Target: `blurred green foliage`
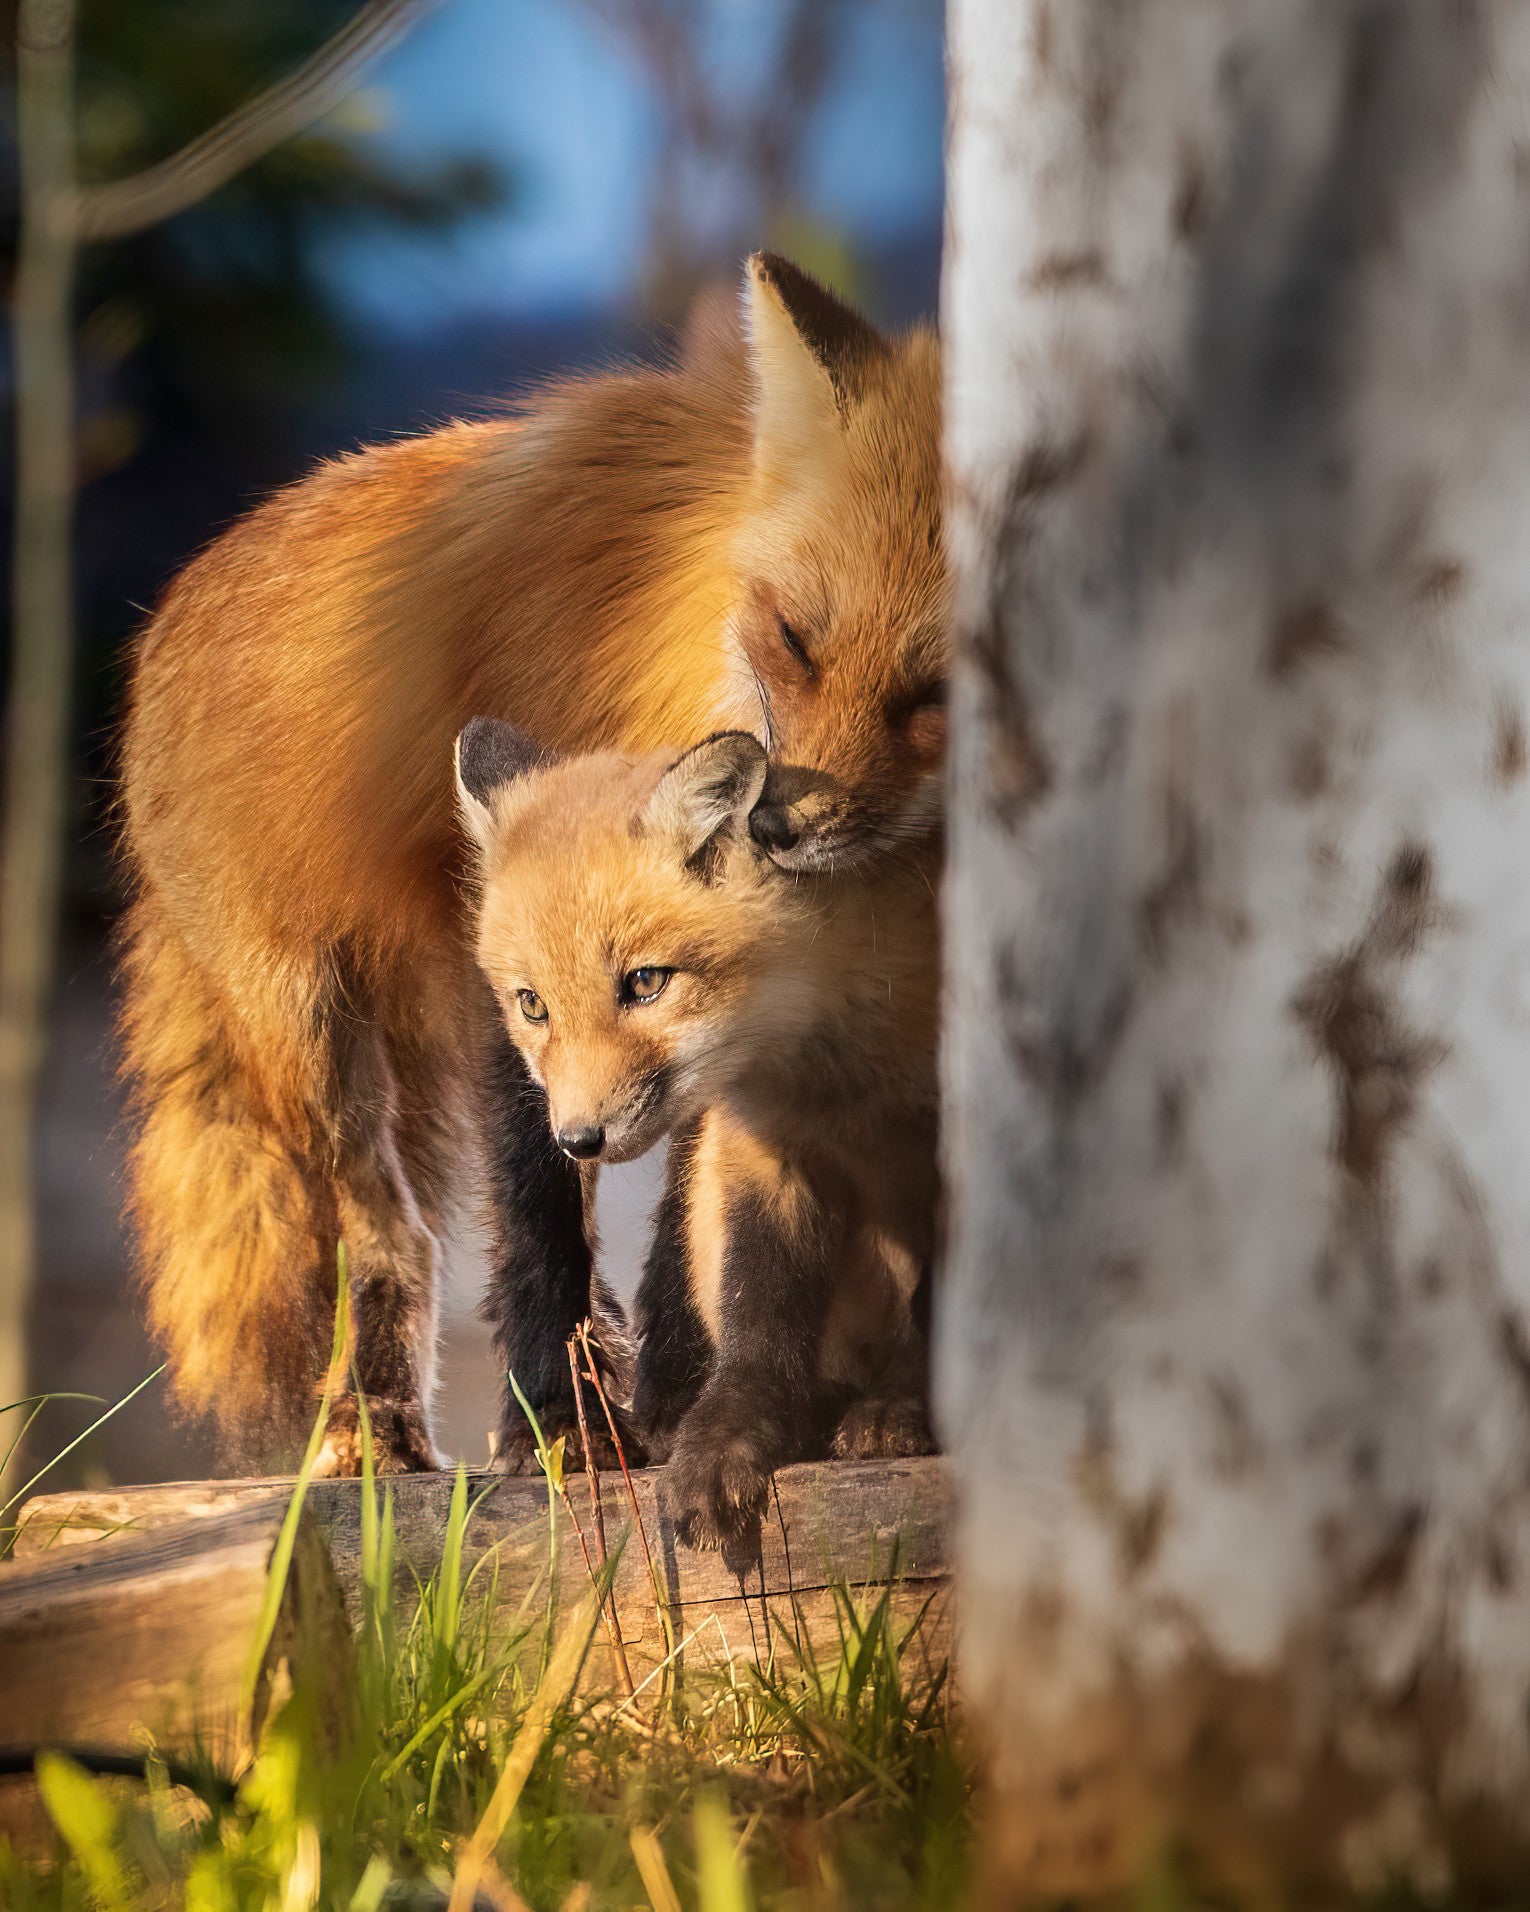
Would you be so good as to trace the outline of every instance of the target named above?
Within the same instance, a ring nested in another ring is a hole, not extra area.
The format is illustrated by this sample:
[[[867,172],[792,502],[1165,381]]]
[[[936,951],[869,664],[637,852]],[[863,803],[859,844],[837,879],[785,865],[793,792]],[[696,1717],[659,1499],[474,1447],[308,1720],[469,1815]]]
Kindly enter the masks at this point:
[[[130,458],[159,412],[198,432],[239,438],[249,451],[269,450],[287,405],[340,368],[344,345],[335,304],[319,268],[324,249],[338,229],[372,221],[442,229],[504,199],[510,184],[499,167],[471,154],[412,168],[384,158],[369,135],[387,110],[385,94],[364,91],[308,134],[289,142],[187,213],[145,234],[88,248],[81,262],[79,305],[86,402],[81,476],[87,481]],[[85,183],[116,179],[167,157],[307,57],[357,9],[352,0],[82,0],[79,37],[78,164]]]

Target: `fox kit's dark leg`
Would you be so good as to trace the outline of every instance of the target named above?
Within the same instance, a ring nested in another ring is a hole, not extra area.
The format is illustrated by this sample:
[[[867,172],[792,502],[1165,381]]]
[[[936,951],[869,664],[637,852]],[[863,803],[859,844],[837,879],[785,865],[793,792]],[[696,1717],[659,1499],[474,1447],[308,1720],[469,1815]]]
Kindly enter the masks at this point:
[[[930,1420],[930,1344],[932,1269],[907,1254],[892,1252],[883,1231],[866,1230],[842,1269],[823,1342],[824,1387],[822,1408],[826,1450],[841,1459],[905,1458],[937,1451]]]
[[[625,1327],[616,1302],[593,1276],[593,1230],[588,1222],[581,1170],[552,1141],[546,1100],[496,1017],[487,1038],[488,1054],[484,1076],[485,1122],[495,1237],[493,1268],[484,1306],[501,1363],[529,1401],[549,1442],[577,1427],[566,1343],[580,1321],[593,1314],[604,1381],[613,1404],[625,1398],[623,1367]],[[507,1378],[499,1448],[500,1465],[515,1473],[533,1464],[535,1448],[529,1426]],[[604,1417],[591,1401],[596,1428]]]
[[[689,1178],[687,1207],[687,1262],[693,1305],[717,1345],[712,1372],[679,1429],[666,1476],[684,1538],[696,1546],[722,1546],[748,1528],[764,1509],[771,1471],[809,1450],[816,1432],[820,1338],[845,1225],[836,1205],[826,1204],[801,1168],[715,1110],[703,1119]]]
[[[659,1206],[636,1305],[639,1349],[633,1415],[652,1461],[667,1459],[678,1426],[700,1391],[712,1367],[713,1344],[692,1296],[688,1272],[688,1212],[691,1178],[699,1131],[694,1128],[671,1141],[664,1193]]]

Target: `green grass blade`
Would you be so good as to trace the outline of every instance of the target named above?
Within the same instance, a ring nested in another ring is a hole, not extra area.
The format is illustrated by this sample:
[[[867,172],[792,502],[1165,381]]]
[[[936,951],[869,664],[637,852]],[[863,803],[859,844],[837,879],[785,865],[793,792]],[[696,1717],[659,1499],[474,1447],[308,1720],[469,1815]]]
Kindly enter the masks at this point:
[[[449,1656],[456,1648],[462,1606],[462,1559],[467,1513],[467,1481],[465,1464],[459,1462],[450,1503],[439,1576],[436,1610],[436,1635],[439,1646]]]
[[[511,1370],[507,1366],[506,1379],[531,1429],[538,1457],[546,1479],[548,1503],[548,1560],[549,1582],[541,1666],[541,1675],[546,1676],[553,1652],[554,1618],[558,1598],[557,1485],[554,1474],[554,1461],[539,1420]]]
[[[320,1406],[273,1551],[261,1608],[241,1682],[240,1717],[250,1719],[261,1673],[283,1599],[306,1495],[323,1442],[334,1396],[343,1367],[350,1323],[348,1259],[343,1242],[337,1248],[338,1280],[334,1342]]]
[[[421,1725],[380,1774],[380,1782],[386,1786],[398,1775],[410,1758],[465,1704],[496,1678],[502,1678],[513,1663],[513,1658],[507,1658],[483,1668],[469,1679]]]
[[[699,1912],[749,1912],[750,1899],[743,1865],[735,1847],[725,1799],[715,1792],[706,1792],[697,1800],[694,1812]]]
[[[38,1754],[35,1767],[38,1790],[49,1814],[85,1877],[92,1895],[105,1912],[132,1912],[137,1897],[117,1847],[119,1812],[102,1786],[79,1765],[60,1753],[45,1751]]]
[[[77,1436],[54,1456],[0,1507],[0,1520],[26,1496],[37,1483],[95,1432],[124,1408],[164,1372],[166,1364],[162,1363],[130,1391],[99,1416]]]

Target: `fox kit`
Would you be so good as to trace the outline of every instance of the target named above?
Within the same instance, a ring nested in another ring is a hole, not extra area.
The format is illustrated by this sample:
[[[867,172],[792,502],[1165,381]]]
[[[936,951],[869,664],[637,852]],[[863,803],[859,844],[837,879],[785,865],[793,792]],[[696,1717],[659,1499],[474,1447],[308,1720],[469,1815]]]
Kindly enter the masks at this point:
[[[563,1339],[590,1307],[591,1257],[578,1169],[550,1140],[543,1094],[505,1034],[475,967],[448,761],[454,736],[475,712],[514,720],[557,749],[647,749],[737,725],[767,738],[777,782],[755,813],[755,831],[779,863],[806,871],[853,861],[926,831],[940,789],[947,588],[940,540],[939,359],[928,330],[890,341],[787,262],[760,254],[747,271],[742,326],[700,326],[671,366],[554,382],[517,411],[387,445],[327,465],[236,524],[174,582],[136,650],[124,755],[125,842],[134,886],[124,965],[124,1057],[136,1097],[131,1199],[150,1309],[182,1403],[218,1413],[236,1454],[269,1460],[309,1424],[332,1330],[337,1240],[349,1249],[358,1364],[384,1466],[434,1465],[427,1415],[438,1241],[443,1214],[489,1132],[496,1242],[488,1306],[499,1349],[552,1433],[568,1427],[572,1404]],[[349,1472],[358,1465],[355,1402],[339,1404],[324,1465]],[[530,1450],[513,1401],[500,1450],[517,1466]]]
[[[596,755],[545,765],[509,726],[479,719],[464,730],[457,749],[459,803],[477,846],[482,880],[476,951],[528,1073],[544,1093],[554,1139],[577,1162],[624,1161],[679,1130],[656,1240],[640,1295],[636,1420],[652,1451],[667,1452],[684,1533],[700,1544],[721,1544],[759,1515],[771,1468],[825,1443],[845,1453],[926,1451],[927,1350],[921,1304],[932,1254],[936,1192],[936,844],[933,830],[863,871],[792,876],[775,867],[746,827],[766,777],[766,752],[752,735],[721,734],[680,755]]]

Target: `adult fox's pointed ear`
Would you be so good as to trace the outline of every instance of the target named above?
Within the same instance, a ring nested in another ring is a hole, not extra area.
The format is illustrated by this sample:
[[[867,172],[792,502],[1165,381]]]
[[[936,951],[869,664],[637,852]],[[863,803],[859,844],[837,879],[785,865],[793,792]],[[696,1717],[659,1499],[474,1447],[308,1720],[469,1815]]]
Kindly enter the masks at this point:
[[[455,739],[454,754],[459,812],[481,855],[487,854],[495,833],[497,796],[516,779],[552,761],[534,741],[508,723],[486,717],[472,718]]]
[[[758,739],[746,732],[723,732],[701,742],[668,767],[646,804],[642,819],[647,830],[675,842],[684,860],[689,861],[729,822],[745,820],[756,803],[764,783],[767,764],[765,749]]]
[[[756,397],[756,462],[763,471],[788,471],[835,448],[845,413],[862,391],[869,369],[890,355],[891,345],[872,325],[801,269],[774,253],[758,252],[747,261],[744,305],[746,329]]]

